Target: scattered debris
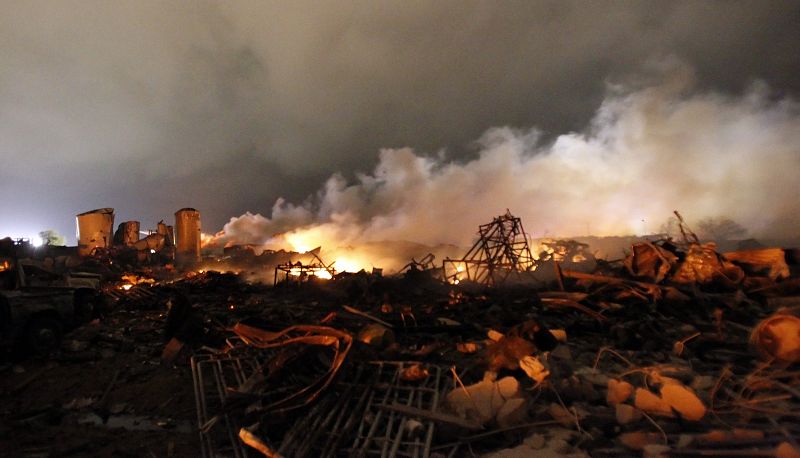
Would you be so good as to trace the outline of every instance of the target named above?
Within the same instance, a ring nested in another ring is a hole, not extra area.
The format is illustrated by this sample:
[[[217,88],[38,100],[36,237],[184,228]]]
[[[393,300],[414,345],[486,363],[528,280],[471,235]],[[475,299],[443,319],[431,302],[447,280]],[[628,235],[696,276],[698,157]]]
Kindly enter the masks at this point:
[[[94,290],[102,295],[95,313],[57,328],[62,341],[37,357],[2,363],[0,445],[18,456],[202,456],[207,458],[258,456],[600,456],[797,456],[800,364],[800,290],[795,249],[774,248],[718,253],[714,244],[702,243],[682,222],[683,240],[656,239],[633,244],[627,258],[611,261],[593,258],[587,245],[572,241],[543,242],[539,258],[533,258],[520,220],[508,213],[479,228],[479,240],[463,259],[446,259],[442,270],[432,269],[433,255],[414,260],[396,275],[338,273],[313,250],[300,259],[274,252],[247,257],[276,280],[274,286],[251,281],[250,273],[218,272],[187,263],[196,254],[194,241],[182,251],[188,267],[133,263],[119,267],[119,254],[140,244],[131,221],[121,224],[114,242],[102,242],[96,237],[80,268],[93,264],[95,275],[44,275],[59,270],[23,261],[24,272],[35,272],[41,291],[52,291],[54,282],[103,280]],[[0,303],[4,339],[14,332],[8,324],[21,317],[16,300],[49,311],[50,293],[33,296],[6,288]],[[16,279],[17,247],[0,259],[0,277]],[[530,276],[547,265],[553,268],[552,281]],[[101,231],[105,235],[109,213],[103,213]]]

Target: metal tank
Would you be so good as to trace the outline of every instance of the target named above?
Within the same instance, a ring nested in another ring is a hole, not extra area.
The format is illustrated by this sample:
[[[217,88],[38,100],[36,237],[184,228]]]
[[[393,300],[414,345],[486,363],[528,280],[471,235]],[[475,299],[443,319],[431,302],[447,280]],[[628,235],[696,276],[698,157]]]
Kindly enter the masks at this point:
[[[174,230],[173,226],[166,225],[163,220],[158,223],[157,228],[157,233],[165,236],[165,246],[174,246]]]
[[[140,238],[140,223],[137,221],[125,221],[127,222],[120,223],[114,236],[114,244],[119,245],[130,246],[135,244]]]
[[[114,208],[102,208],[83,213],[76,216],[78,245],[78,255],[85,256],[91,255],[95,248],[106,248],[110,246],[113,240]]]
[[[176,261],[181,262],[192,262],[200,260],[201,237],[201,232],[200,213],[196,209],[190,208],[183,208],[175,213],[175,218],[176,222],[174,231],[176,250]]]

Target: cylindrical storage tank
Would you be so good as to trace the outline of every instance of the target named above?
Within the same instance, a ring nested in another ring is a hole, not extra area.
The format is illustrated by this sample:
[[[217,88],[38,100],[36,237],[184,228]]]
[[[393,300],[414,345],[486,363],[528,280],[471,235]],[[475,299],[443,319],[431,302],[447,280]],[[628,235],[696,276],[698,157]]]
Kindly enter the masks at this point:
[[[163,220],[158,223],[157,228],[157,233],[165,236],[165,246],[174,246],[174,233],[173,226],[166,225]]]
[[[183,208],[175,213],[175,231],[176,261],[181,262],[191,262],[200,260],[201,236],[200,212],[192,208]]]
[[[127,221],[120,224],[114,236],[114,242],[118,245],[130,246],[136,243],[140,237],[140,223],[137,221]]]
[[[114,208],[102,208],[83,213],[76,216],[78,245],[78,254],[81,256],[89,256],[95,248],[105,248],[110,246],[113,239]]]

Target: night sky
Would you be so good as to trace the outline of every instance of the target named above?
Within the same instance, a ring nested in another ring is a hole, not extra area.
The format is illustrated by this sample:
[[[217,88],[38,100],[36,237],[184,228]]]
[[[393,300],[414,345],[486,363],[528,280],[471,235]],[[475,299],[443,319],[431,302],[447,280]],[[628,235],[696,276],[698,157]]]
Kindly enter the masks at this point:
[[[410,148],[421,157],[438,158],[432,168],[469,164],[497,144],[490,129],[507,128],[515,140],[536,128],[531,154],[558,154],[559,136],[572,133],[594,135],[628,108],[604,109],[610,93],[637,94],[628,100],[663,100],[645,89],[669,87],[676,74],[690,79],[664,101],[714,100],[684,113],[711,113],[713,136],[735,147],[775,125],[782,125],[751,149],[738,151],[745,159],[762,153],[761,145],[777,145],[782,151],[774,171],[766,170],[753,177],[718,178],[727,185],[768,182],[770,173],[796,174],[800,169],[797,101],[800,96],[800,1],[521,1],[333,2],[311,1],[30,1],[3,0],[0,19],[0,236],[29,236],[51,227],[75,242],[75,214],[100,207],[115,207],[118,222],[134,218],[150,229],[162,218],[171,223],[175,210],[189,206],[201,210],[204,232],[218,232],[229,219],[249,211],[269,218],[277,198],[309,210],[296,220],[304,224],[332,219],[324,187],[334,173],[341,187],[398,170],[378,167],[381,148]],[[755,209],[735,216],[752,218],[758,208],[776,199],[761,184],[748,191],[746,204],[725,206],[729,213],[747,204]],[[359,216],[379,225],[392,199],[357,201],[367,208]],[[797,222],[797,203],[770,206],[776,216],[758,227]],[[713,142],[692,135],[693,141],[675,149],[653,148],[652,156],[668,162],[672,154]],[[679,190],[647,197],[664,201],[664,210],[686,203],[668,201]],[[500,193],[486,214],[498,214],[510,205]],[[540,195],[533,193],[507,199],[513,203]],[[531,222],[532,231],[554,230]],[[682,120],[685,130],[704,128]],[[582,194],[576,191],[567,197],[580,201]],[[797,196],[797,187],[780,191]],[[456,180],[462,168],[447,176]],[[664,119],[674,122],[671,110]],[[696,180],[715,172],[706,170]]]

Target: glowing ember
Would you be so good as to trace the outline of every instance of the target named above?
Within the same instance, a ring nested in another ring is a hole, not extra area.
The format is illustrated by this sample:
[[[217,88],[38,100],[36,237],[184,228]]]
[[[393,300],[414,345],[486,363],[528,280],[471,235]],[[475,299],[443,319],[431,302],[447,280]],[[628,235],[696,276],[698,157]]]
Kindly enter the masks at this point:
[[[121,277],[121,280],[125,282],[133,285],[142,284],[154,284],[155,280],[151,278],[143,277],[138,276],[134,274],[126,274]]]
[[[462,277],[461,273],[465,272],[466,268],[464,264],[456,264],[455,267],[456,273],[449,281],[450,283],[454,285],[458,285],[461,281]]]
[[[124,283],[118,287],[126,291],[130,290],[134,286],[140,284],[154,284],[155,280],[151,278],[143,277],[138,276],[134,274],[126,274],[121,277],[121,279]]]

